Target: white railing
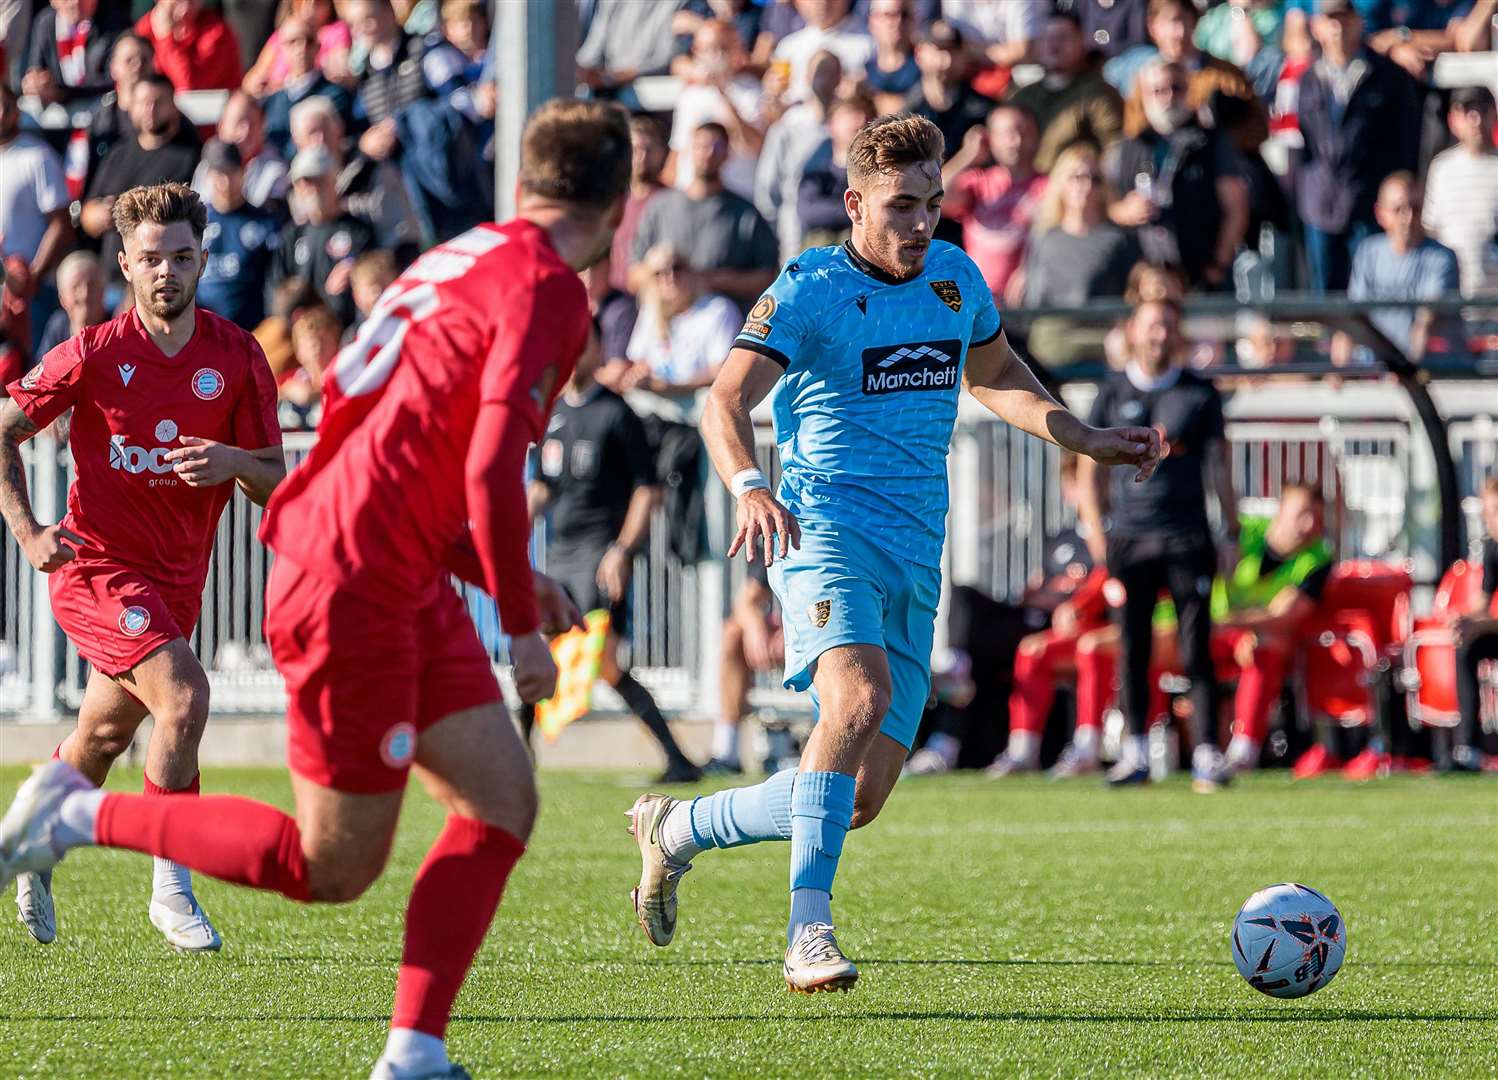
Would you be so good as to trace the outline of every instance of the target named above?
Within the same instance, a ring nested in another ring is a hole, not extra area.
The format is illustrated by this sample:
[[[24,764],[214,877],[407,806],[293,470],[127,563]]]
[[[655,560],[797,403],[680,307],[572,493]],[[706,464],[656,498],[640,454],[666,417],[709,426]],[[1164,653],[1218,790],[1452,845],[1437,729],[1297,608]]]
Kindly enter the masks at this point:
[[[1269,503],[1286,480],[1320,481],[1337,509],[1330,527],[1343,557],[1410,558],[1418,580],[1435,577],[1436,506],[1431,456],[1399,390],[1389,386],[1336,391],[1312,384],[1260,388],[1229,401],[1229,429],[1235,486],[1250,507]],[[945,580],[975,585],[998,597],[1017,597],[1039,565],[1044,537],[1071,522],[1059,490],[1059,456],[1054,448],[1022,435],[965,405],[950,458],[952,493]],[[668,522],[659,514],[635,572],[632,663],[668,711],[710,710],[715,702],[720,624],[745,573],[742,561],[730,566],[718,557],[685,567],[671,553]],[[194,647],[207,666],[218,712],[278,713],[285,706],[282,686],[265,650],[261,628],[268,555],[255,539],[262,511],[236,495],[219,526]],[[79,705],[88,668],[52,622],[44,577],[31,572],[8,534],[0,551],[0,716],[46,719]],[[1436,400],[1447,417],[1471,536],[1477,536],[1476,489],[1498,466],[1498,387],[1490,382],[1439,386]],[[24,449],[38,518],[56,521],[71,474],[70,457],[41,436]],[[506,658],[492,599],[467,588],[469,607],[498,667]],[[726,493],[712,480],[706,505],[710,551],[722,552],[732,511]],[[769,677],[760,679],[757,701],[782,706],[797,702]],[[286,440],[289,463],[299,463],[313,443],[310,435],[294,434]],[[768,429],[759,429],[760,465],[773,476],[776,465]],[[1091,388],[1079,387],[1067,393],[1073,408],[1084,409]],[[533,557],[545,569],[544,525],[533,540]],[[605,690],[600,705],[614,704]]]

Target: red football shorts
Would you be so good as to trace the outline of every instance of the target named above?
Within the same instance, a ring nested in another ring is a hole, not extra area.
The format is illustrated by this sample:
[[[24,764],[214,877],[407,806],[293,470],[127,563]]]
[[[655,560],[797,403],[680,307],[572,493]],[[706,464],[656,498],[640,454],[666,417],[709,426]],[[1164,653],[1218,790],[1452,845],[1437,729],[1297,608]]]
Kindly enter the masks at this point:
[[[190,637],[197,620],[201,603],[201,589],[190,593],[165,591],[141,573],[106,559],[74,559],[50,575],[49,589],[54,617],[79,652],[95,669],[112,678],[132,669],[152,652],[175,639]]]
[[[288,694],[288,761],[293,772],[322,786],[350,793],[379,793],[402,790],[415,757],[419,734],[449,714],[504,700],[491,664],[460,596],[445,579],[429,605],[413,612],[358,595],[313,575],[283,556],[274,561],[267,588],[266,638]]]

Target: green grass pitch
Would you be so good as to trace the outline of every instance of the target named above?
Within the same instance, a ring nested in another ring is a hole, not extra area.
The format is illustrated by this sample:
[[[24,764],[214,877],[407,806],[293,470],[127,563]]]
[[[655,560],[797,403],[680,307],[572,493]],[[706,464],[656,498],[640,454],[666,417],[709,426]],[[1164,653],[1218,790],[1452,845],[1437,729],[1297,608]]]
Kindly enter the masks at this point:
[[[634,924],[626,898],[639,864],[622,815],[643,784],[638,776],[544,774],[542,820],[457,1009],[449,1047],[476,1077],[557,1076],[1328,1076],[1498,1076],[1498,786],[1492,779],[1408,778],[1361,787],[1258,776],[1210,799],[1192,795],[1182,782],[1137,792],[960,777],[903,781],[879,822],[849,837],[834,902],[844,944],[864,975],[853,995],[791,996],[780,979],[788,852],[780,845],[705,854],[684,882],[677,943],[653,949]],[[352,907],[313,908],[207,881],[198,890],[227,943],[218,957],[177,957],[145,919],[150,864],[140,855],[86,851],[72,855],[58,872],[60,940],[49,948],[32,945],[0,899],[0,1075],[58,1077],[364,1077],[381,1047],[409,881],[440,820],[435,805],[413,788],[392,865],[373,891]],[[1330,986],[1307,1000],[1280,1003],[1251,991],[1229,962],[1229,920],[1253,889],[1286,879],[1313,884],[1340,905],[1350,932],[1348,962]],[[275,770],[210,770],[206,785],[290,805],[285,775]],[[0,794],[7,802],[22,773],[3,771]],[[140,774],[121,771],[115,782],[137,789]]]

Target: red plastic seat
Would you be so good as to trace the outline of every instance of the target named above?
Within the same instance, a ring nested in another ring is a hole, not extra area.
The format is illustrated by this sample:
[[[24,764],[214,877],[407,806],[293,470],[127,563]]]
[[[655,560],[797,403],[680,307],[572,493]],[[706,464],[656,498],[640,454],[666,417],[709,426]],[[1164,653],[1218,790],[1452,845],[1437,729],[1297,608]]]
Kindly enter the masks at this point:
[[[1372,723],[1375,716],[1373,681],[1379,662],[1376,632],[1373,619],[1365,610],[1336,611],[1314,619],[1301,637],[1299,690],[1304,711],[1314,719],[1324,719],[1343,726],[1362,726]]]
[[[1350,611],[1364,611],[1368,617],[1368,627],[1375,650],[1381,656],[1396,656],[1410,630],[1409,596],[1414,584],[1408,570],[1391,564],[1367,560],[1354,560],[1338,564],[1333,570],[1321,598],[1321,610],[1331,616]]]
[[[1480,564],[1464,560],[1453,564],[1442,577],[1436,591],[1430,616],[1416,621],[1414,630],[1405,641],[1403,653],[1403,683],[1406,693],[1406,708],[1411,722],[1435,727],[1454,727],[1460,719],[1456,687],[1456,665],[1454,643],[1449,621],[1452,616],[1469,610],[1481,587],[1482,575]]]

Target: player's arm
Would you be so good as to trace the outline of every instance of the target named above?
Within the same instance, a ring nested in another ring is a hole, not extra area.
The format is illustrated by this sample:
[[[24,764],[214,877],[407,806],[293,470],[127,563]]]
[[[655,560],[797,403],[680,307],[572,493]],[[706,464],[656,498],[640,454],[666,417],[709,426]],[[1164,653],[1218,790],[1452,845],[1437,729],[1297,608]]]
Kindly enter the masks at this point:
[[[970,348],[964,374],[966,388],[985,407],[1012,426],[1105,465],[1123,464],[1137,466],[1141,482],[1151,473],[1161,454],[1159,435],[1150,428],[1094,428],[1072,414],[1043,388],[1037,379],[1010,346],[1002,330],[993,339]]]
[[[162,458],[171,464],[176,475],[191,487],[208,487],[234,481],[250,500],[261,506],[266,505],[276,487],[287,474],[282,447],[278,444],[252,450],[191,436],[180,436],[179,441],[182,445],[167,452]]]
[[[709,391],[700,426],[703,441],[722,482],[732,491],[742,476],[759,473],[754,451],[752,411],[771,392],[784,369],[770,357],[743,347],[733,348]],[[762,539],[765,565],[771,564],[775,556],[771,537],[779,537],[779,556],[785,557],[791,545],[800,548],[800,528],[794,516],[777,502],[766,487],[757,487],[737,493],[737,532],[726,554],[732,559],[742,548],[751,562]]]
[[[619,534],[609,547],[600,563],[596,575],[597,583],[613,602],[622,600],[632,574],[634,557],[644,543],[649,531],[651,515],[660,498],[660,489],[653,485],[642,485],[633,490]]]
[[[0,513],[30,564],[41,573],[52,573],[77,555],[73,545],[82,545],[83,539],[58,524],[43,527],[33,515],[20,445],[40,430],[14,401],[6,400],[0,408]]]

